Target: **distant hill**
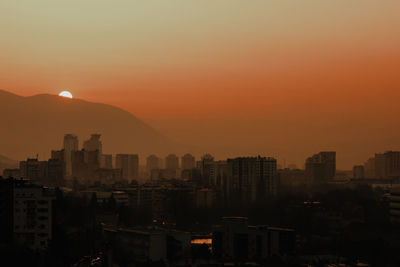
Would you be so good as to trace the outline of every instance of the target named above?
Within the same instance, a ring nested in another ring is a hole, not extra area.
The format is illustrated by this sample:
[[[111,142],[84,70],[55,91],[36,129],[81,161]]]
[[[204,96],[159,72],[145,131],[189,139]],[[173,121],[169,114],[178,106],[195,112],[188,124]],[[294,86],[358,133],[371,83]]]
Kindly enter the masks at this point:
[[[8,158],[2,155],[0,155],[0,177],[2,174],[4,169],[11,168],[17,168],[19,163],[16,161]]]
[[[51,149],[61,149],[64,134],[71,133],[78,135],[80,147],[84,140],[89,138],[91,133],[98,133],[102,135],[104,153],[137,153],[144,155],[155,153],[180,152],[181,146],[177,145],[130,113],[114,106],[100,103],[93,103],[78,99],[70,99],[57,96],[44,94],[28,97],[24,97],[0,90],[0,115],[1,119],[0,144],[0,152],[19,160],[38,155],[42,159],[49,157]]]

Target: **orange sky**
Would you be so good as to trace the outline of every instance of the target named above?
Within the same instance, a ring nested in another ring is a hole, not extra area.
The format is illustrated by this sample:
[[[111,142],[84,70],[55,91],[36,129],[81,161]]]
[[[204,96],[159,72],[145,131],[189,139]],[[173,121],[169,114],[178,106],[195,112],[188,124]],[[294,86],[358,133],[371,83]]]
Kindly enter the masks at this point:
[[[304,157],[321,149],[334,149],[338,151],[339,165],[347,168],[366,159],[372,152],[399,147],[400,143],[394,137],[400,134],[398,101],[400,94],[400,1],[315,1],[210,1],[133,1],[16,1],[6,0],[0,2],[0,88],[24,95],[43,93],[56,93],[69,89],[76,97],[116,105],[130,111],[175,140],[198,145],[223,156],[241,153],[263,153],[272,154],[300,165]]]

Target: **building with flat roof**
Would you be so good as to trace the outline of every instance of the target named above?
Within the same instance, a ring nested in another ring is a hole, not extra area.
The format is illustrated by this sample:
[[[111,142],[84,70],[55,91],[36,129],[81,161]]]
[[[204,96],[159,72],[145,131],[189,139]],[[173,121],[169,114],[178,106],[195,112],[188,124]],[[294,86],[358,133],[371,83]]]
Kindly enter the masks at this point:
[[[42,250],[47,248],[50,240],[52,239],[52,215],[53,201],[55,198],[55,192],[46,187],[38,185],[29,180],[4,179],[0,178],[0,210],[2,230],[6,231],[4,238],[9,240],[10,236],[15,242],[24,244],[35,250]]]
[[[178,264],[183,263],[190,264],[191,260],[191,234],[186,232],[160,228],[156,227],[138,228],[121,228],[110,226],[104,226],[104,233],[106,238],[110,245],[108,255],[112,255],[111,262],[113,263],[117,263],[122,261],[129,264],[140,263],[144,263],[148,264],[157,262],[161,262],[173,264]]]
[[[133,180],[138,180],[139,176],[139,158],[137,154],[117,154],[116,157],[116,168],[122,170],[122,177],[123,179],[128,181],[129,182]]]
[[[212,249],[214,257],[215,257],[226,262],[235,261],[263,260],[273,256],[285,257],[294,253],[296,238],[295,231],[291,229],[272,227],[262,225],[256,226],[249,226],[248,221],[246,217],[223,217],[221,225],[214,226],[212,238]]]

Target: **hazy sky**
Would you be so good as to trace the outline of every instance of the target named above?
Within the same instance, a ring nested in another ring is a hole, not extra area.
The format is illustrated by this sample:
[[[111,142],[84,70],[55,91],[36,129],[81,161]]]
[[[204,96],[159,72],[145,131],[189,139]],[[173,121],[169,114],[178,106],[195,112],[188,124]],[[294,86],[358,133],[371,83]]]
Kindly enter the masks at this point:
[[[244,153],[270,154],[300,164],[306,156],[323,149],[337,149],[339,167],[349,167],[354,163],[360,163],[374,152],[400,148],[399,100],[400,90],[400,0],[313,1],[255,1],[216,0],[188,1],[128,1],[75,0],[63,1],[1,0],[0,5],[0,88],[24,95],[43,93],[56,94],[63,90],[70,90],[75,97],[116,105],[130,111],[173,139],[201,146],[222,156]]]

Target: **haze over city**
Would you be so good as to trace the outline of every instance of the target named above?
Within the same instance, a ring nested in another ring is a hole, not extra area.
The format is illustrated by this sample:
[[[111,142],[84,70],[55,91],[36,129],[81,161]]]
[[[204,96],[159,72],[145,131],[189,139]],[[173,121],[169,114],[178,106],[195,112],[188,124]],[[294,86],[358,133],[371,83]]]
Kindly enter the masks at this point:
[[[302,0],[217,0],[188,1],[76,0],[1,0],[0,5],[0,266],[61,267],[214,267],[218,266],[301,267],[400,267],[400,0]]]
[[[76,98],[113,105],[127,110],[166,136],[178,142],[199,147],[202,152],[213,152],[219,157],[241,154],[257,154],[266,152],[301,166],[306,155],[316,150],[336,150],[338,154],[338,168],[350,169],[353,164],[360,163],[372,152],[399,148],[398,103],[400,79],[398,73],[400,58],[398,49],[400,38],[396,31],[400,26],[398,1],[327,1],[297,1],[254,1],[250,4],[239,1],[163,2],[97,1],[53,3],[49,1],[3,1],[0,5],[0,21],[2,26],[1,59],[0,63],[1,89],[25,96],[43,93],[56,94],[64,90],[70,90]]]

